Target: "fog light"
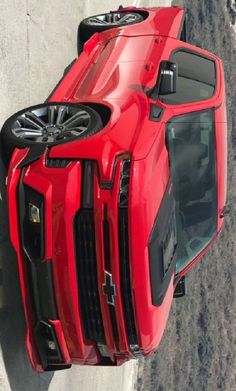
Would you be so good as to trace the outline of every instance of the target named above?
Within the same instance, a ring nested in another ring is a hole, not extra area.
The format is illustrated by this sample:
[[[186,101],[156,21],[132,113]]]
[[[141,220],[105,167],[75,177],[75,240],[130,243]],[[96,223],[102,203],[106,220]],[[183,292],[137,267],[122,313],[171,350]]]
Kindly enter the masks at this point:
[[[31,203],[29,203],[29,218],[32,223],[34,223],[39,224],[40,222],[40,209],[38,207]]]
[[[48,347],[50,351],[55,351],[56,349],[56,345],[54,341],[50,340],[48,340],[47,343]]]
[[[109,357],[109,352],[108,354],[107,346],[103,344],[99,343],[98,342],[97,347],[102,357]]]
[[[133,355],[137,358],[143,357],[144,355],[143,351],[142,350],[139,346],[138,344],[130,344],[130,349]]]

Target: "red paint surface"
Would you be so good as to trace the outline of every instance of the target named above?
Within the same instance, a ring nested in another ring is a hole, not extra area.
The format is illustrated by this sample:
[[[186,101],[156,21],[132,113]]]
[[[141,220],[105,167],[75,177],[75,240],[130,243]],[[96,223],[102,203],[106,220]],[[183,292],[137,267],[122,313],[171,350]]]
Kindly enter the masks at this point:
[[[73,237],[73,220],[81,205],[81,158],[94,159],[97,163],[94,182],[94,198],[96,242],[96,248],[98,264],[98,285],[107,346],[111,358],[115,359],[116,348],[113,339],[108,306],[102,288],[105,267],[104,262],[103,235],[104,202],[107,206],[107,217],[110,224],[110,240],[112,251],[111,265],[114,283],[117,287],[117,294],[115,298],[115,309],[119,338],[119,349],[121,356],[116,362],[118,366],[131,355],[126,336],[119,280],[119,264],[117,223],[118,219],[117,204],[118,197],[121,160],[116,158],[127,151],[132,155],[129,209],[130,265],[132,277],[132,290],[136,324],[140,346],[146,355],[156,349],[164,331],[170,308],[174,291],[173,276],[164,300],[160,307],[152,306],[149,272],[148,241],[170,177],[168,154],[165,145],[165,123],[174,115],[215,107],[217,160],[218,208],[218,232],[222,229],[223,220],[220,216],[226,200],[226,158],[227,135],[225,111],[224,79],[221,61],[216,56],[177,40],[183,13],[180,8],[148,9],[149,16],[143,23],[124,28],[118,28],[94,35],[86,45],[83,52],[51,97],[50,101],[67,102],[94,102],[107,104],[111,110],[111,118],[103,130],[91,137],[50,148],[50,157],[78,159],[66,168],[62,169],[45,168],[45,156],[28,167],[22,181],[44,195],[46,211],[46,259],[52,259],[53,267],[53,279],[59,320],[54,323],[65,361],[82,364],[95,364],[100,362],[100,355],[94,344],[84,339],[80,318]],[[179,47],[189,48],[214,58],[217,66],[217,84],[215,95],[207,101],[175,106],[170,106],[157,102],[165,109],[161,122],[153,122],[149,121],[150,103],[156,102],[147,97],[146,90],[154,86],[157,77],[160,60],[169,59],[172,51]],[[32,334],[32,320],[22,255],[19,239],[19,226],[17,206],[17,188],[21,172],[18,166],[29,150],[15,150],[9,171],[8,194],[11,239],[17,253],[21,286],[27,326],[26,346],[34,370],[42,370]],[[99,185],[99,178],[103,181],[113,181],[112,190],[103,190]],[[181,277],[205,253],[206,249],[182,272]]]

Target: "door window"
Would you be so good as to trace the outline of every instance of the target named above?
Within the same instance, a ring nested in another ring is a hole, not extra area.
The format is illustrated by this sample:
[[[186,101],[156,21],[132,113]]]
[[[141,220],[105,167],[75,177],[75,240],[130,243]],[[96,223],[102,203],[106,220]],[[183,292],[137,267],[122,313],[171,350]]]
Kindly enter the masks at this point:
[[[162,101],[167,104],[179,104],[188,103],[205,100],[211,98],[214,94],[216,79],[215,61],[201,56],[196,53],[181,50],[175,52],[171,57],[171,61],[175,62],[178,67],[178,72],[176,93],[161,96]]]

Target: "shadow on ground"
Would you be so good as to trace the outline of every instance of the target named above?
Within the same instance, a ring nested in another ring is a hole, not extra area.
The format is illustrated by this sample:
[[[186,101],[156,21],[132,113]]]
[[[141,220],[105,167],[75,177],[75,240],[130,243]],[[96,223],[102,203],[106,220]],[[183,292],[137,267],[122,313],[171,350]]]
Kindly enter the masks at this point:
[[[7,213],[6,194],[5,180],[6,176],[6,168],[0,159],[0,250],[0,255],[3,265],[3,281],[4,303],[4,308],[0,310],[0,341],[4,363],[11,389],[14,391],[47,391],[54,373],[52,372],[40,374],[33,372],[29,363],[24,343],[25,335],[25,324],[19,282],[16,256],[9,239],[9,233]]]

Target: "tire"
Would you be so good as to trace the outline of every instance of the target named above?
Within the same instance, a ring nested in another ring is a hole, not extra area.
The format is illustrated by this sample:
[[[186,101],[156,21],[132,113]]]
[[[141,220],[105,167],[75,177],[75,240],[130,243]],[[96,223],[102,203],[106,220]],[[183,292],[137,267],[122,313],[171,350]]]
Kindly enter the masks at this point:
[[[122,27],[142,22],[145,18],[137,12],[127,12],[120,10],[122,12],[116,11],[118,12],[111,12],[106,14],[102,14],[89,17],[83,20],[80,24],[78,30],[78,54],[81,49],[81,45],[83,45],[94,33],[99,32],[118,27]]]
[[[42,104],[30,107],[20,111],[9,118],[4,124],[0,136],[4,154],[9,162],[14,148],[21,148],[30,147],[36,144],[39,145],[52,146],[92,136],[103,128],[101,117],[95,110],[88,106],[80,104],[46,102]]]

